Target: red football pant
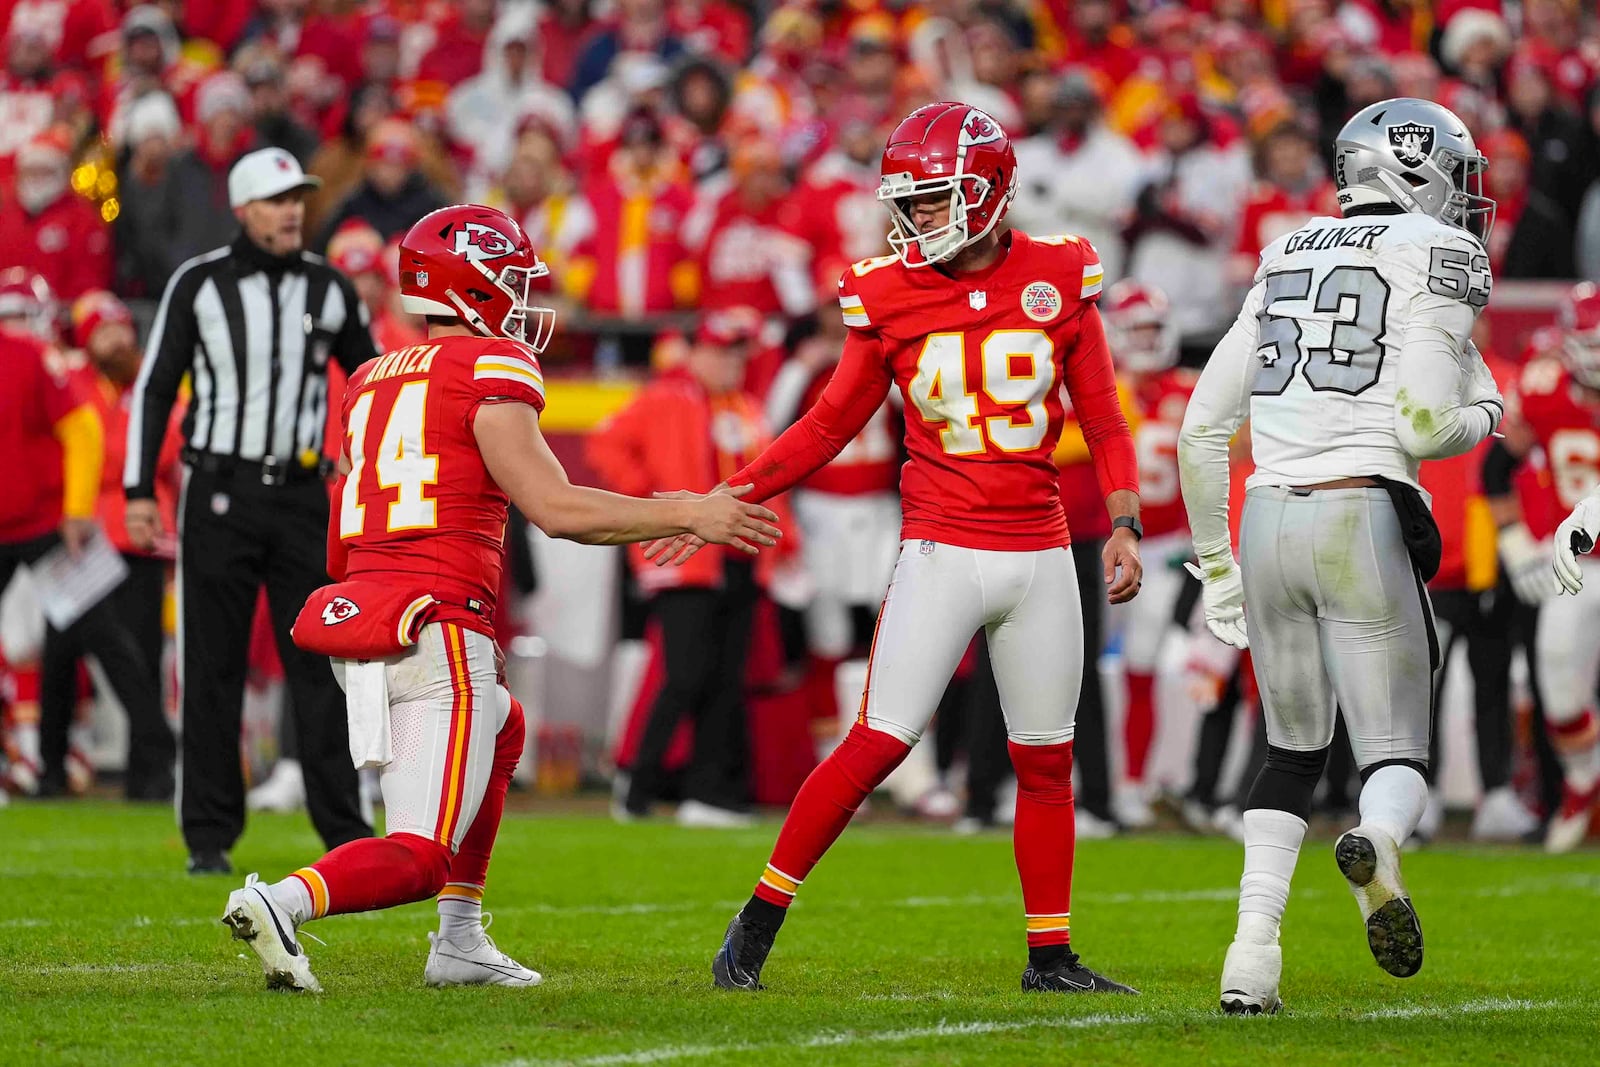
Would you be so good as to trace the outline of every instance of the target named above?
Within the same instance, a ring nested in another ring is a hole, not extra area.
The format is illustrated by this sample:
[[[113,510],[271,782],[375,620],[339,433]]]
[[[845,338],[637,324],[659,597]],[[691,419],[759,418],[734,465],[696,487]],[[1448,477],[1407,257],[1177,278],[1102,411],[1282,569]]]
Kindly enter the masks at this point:
[[[1126,771],[1129,780],[1136,783],[1143,780],[1147,760],[1152,744],[1155,726],[1154,688],[1155,676],[1151,673],[1130,671],[1126,672],[1128,702],[1124,728]]]
[[[403,832],[350,842],[331,851],[318,862],[295,873],[309,891],[313,904],[311,917],[376,910],[437,897],[447,883],[480,888],[485,884],[491,853],[502,815],[509,786],[525,742],[525,716],[521,704],[513,698],[507,719],[496,736],[494,759],[484,797],[456,855],[452,858],[447,847],[430,838]]]
[[[911,748],[897,737],[857,722],[836,749],[805,780],[782,827],[767,868],[754,891],[755,896],[785,909],[792,901],[798,887],[843,830],[866,797],[906,758]]]
[[[1018,784],[1014,831],[1014,853],[1022,887],[1030,947],[1068,944],[1071,888],[1075,845],[1075,813],[1071,780],[1073,742],[1052,745],[1028,746],[1007,742]]]

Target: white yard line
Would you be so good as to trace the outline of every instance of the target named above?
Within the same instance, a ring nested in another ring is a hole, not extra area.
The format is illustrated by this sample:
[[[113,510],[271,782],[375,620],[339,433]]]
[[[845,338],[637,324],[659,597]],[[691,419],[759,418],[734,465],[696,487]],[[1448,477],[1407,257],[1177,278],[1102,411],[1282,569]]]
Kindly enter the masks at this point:
[[[1521,1012],[1547,1010],[1563,1007],[1562,1001],[1534,1001],[1510,998],[1480,998],[1453,1005],[1416,1005],[1378,1009],[1355,1017],[1362,1020],[1380,1020],[1426,1018],[1452,1018],[1460,1015],[1496,1012]]]

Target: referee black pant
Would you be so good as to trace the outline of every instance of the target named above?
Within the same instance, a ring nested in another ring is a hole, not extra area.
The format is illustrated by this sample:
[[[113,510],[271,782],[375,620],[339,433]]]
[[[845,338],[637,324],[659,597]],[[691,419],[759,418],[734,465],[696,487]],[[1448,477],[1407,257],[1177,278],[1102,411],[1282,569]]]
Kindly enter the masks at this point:
[[[345,703],[327,658],[300,651],[289,636],[293,621],[311,592],[326,583],[326,544],[329,516],[328,489],[320,479],[309,478],[273,487],[260,483],[258,467],[245,466],[235,473],[190,469],[180,515],[179,583],[180,609],[179,637],[182,701],[182,759],[179,788],[179,814],[185,841],[192,853],[227,852],[242,833],[245,819],[245,788],[240,748],[243,693],[253,615],[260,588],[265,584],[274,633],[289,688],[288,711],[294,715],[311,821],[329,849],[373,833],[360,812],[357,777],[349,752]]]
[[[130,583],[137,584],[139,571],[134,571],[118,590],[91,608],[64,631],[47,627],[41,663],[40,723],[45,792],[64,792],[67,738],[78,697],[77,661],[84,653],[95,656],[129,719],[130,745],[127,782],[131,794],[159,798],[172,765],[174,742],[160,704],[159,661],[161,635],[159,609],[154,621],[154,663],[148,658],[151,644],[148,632],[143,647],[130,624],[147,625],[149,620],[131,620],[119,610]],[[27,542],[0,545],[0,591],[6,589],[18,564],[34,562],[61,543],[55,532]],[[158,581],[162,565],[156,561]]]

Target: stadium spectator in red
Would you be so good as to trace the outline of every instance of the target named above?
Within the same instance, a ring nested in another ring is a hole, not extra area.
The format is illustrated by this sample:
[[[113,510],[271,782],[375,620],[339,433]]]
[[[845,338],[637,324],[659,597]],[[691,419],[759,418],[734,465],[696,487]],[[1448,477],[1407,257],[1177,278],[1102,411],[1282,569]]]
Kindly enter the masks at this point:
[[[551,84],[563,87],[569,87],[583,42],[594,26],[594,20],[590,14],[591,0],[550,0],[542,5],[543,10],[538,19],[537,33],[542,45],[541,78]]]
[[[603,172],[586,181],[584,191],[593,220],[593,232],[576,246],[566,284],[569,293],[595,314],[635,318],[691,305],[698,295],[696,265],[684,246],[681,230],[694,198],[665,142],[661,120],[650,110],[637,109],[624,120],[619,142]],[[648,357],[649,339],[621,338],[625,360],[642,364]]]
[[[169,536],[148,549],[135,548],[128,536],[124,520],[126,504],[122,483],[130,398],[142,361],[130,312],[120,300],[102,289],[80,295],[71,308],[72,340],[83,361],[77,370],[84,395],[98,412],[103,429],[103,461],[96,515],[103,529],[128,566],[128,575],[108,600],[139,644],[147,687],[160,695],[164,628],[163,615],[167,576],[177,547]],[[172,800],[175,743],[164,716],[149,722],[132,721],[127,766],[128,798],[164,802]],[[173,411],[159,457],[155,487],[165,530],[176,530],[176,508],[181,477],[180,464],[182,405]],[[52,738],[44,738],[44,751],[51,752]],[[67,742],[64,736],[53,741],[61,747]]]
[[[565,91],[544,81],[539,73],[542,44],[536,34],[533,12],[525,7],[508,8],[496,22],[485,47],[482,72],[454,86],[445,103],[446,127],[454,154],[469,175],[469,190],[503,171],[515,147],[518,125],[529,116],[537,116],[570,137],[576,131],[574,107]]]
[[[1289,120],[1269,132],[1254,146],[1255,168],[1258,177],[1244,203],[1230,273],[1233,282],[1247,286],[1255,273],[1261,250],[1278,237],[1297,228],[1315,215],[1336,216],[1340,214],[1335,188],[1324,170],[1312,135],[1295,122]]]
[[[1497,202],[1494,227],[1489,235],[1487,249],[1496,278],[1571,278],[1574,273],[1572,229],[1570,219],[1553,199],[1529,184],[1531,161],[1528,143],[1513,129],[1501,130],[1480,142],[1481,149],[1493,163],[1485,178],[1488,192]]]
[[[17,151],[52,124],[60,81],[52,70],[47,36],[34,28],[11,29],[5,38],[6,68],[0,79],[0,180],[9,180]]]
[[[564,286],[571,257],[578,243],[593,232],[594,220],[587,200],[579,194],[573,177],[562,158],[563,136],[539,115],[530,115],[521,122],[510,160],[495,185],[483,192],[479,200],[501,209],[517,219],[547,265],[558,288]],[[535,285],[549,280],[540,278]]]
[[[581,101],[588,91],[607,77],[616,58],[625,53],[649,53],[669,62],[683,52],[683,43],[672,33],[665,0],[615,0],[613,20],[591,34],[579,55],[568,87],[575,99]]]
[[[759,586],[776,557],[766,552],[755,563],[719,548],[696,556],[681,568],[658,568],[644,559],[641,547],[630,546],[629,553],[640,588],[651,596],[651,614],[661,633],[666,675],[633,760],[624,808],[628,817],[645,817],[667,787],[661,764],[681,720],[694,721],[693,754],[685,776],[678,819],[687,825],[727,827],[749,824],[748,749],[744,697],[744,669]],[[758,339],[762,316],[752,308],[733,308],[706,315],[683,364],[656,375],[629,404],[588,439],[587,458],[606,487],[633,496],[673,490],[708,491],[757,455],[768,441],[757,399],[742,390],[746,361]]]
[[[102,424],[95,406],[68,374],[54,343],[54,300],[44,280],[20,267],[0,271],[0,454],[8,458],[8,490],[0,496],[0,589],[9,584],[17,565],[32,564],[62,545],[70,553],[80,552],[99,531],[95,515],[104,464]],[[78,696],[77,660],[86,652],[95,656],[128,714],[133,735],[159,748],[159,734],[166,729],[152,672],[127,624],[110,600],[101,600],[65,629],[47,628],[41,668],[41,745],[44,768],[39,794],[56,796],[66,791],[66,738]],[[157,757],[130,769],[130,787],[139,784],[132,794],[171,795],[171,756],[164,763]],[[171,753],[171,734],[166,735],[166,752]]]
[[[752,34],[750,14],[741,5],[722,0],[677,0],[669,5],[669,26],[673,35],[679,38],[689,53],[716,58],[725,63],[740,65],[749,56]]]
[[[1593,5],[1583,5],[1574,0],[1527,0],[1522,6],[1524,40],[1549,50],[1551,57],[1549,71],[1557,93],[1568,106],[1579,106],[1600,73],[1600,57],[1596,53],[1591,24],[1596,14]],[[1586,6],[1589,14],[1591,35],[1586,41],[1580,15]]]
[[[1113,87],[1121,84],[1138,66],[1140,54],[1127,27],[1118,23],[1115,5],[1109,0],[1050,0],[1047,5],[1058,24],[1063,26],[1065,40],[1062,57],[1066,62],[1096,71]],[[1069,19],[1060,19],[1064,8]]]
[[[114,142],[122,139],[127,109],[147,94],[161,91],[171,94],[187,120],[194,119],[198,86],[211,73],[210,69],[182,56],[180,37],[172,19],[165,10],[152,4],[143,4],[130,9],[121,24],[121,50],[114,79],[107,79],[100,92],[100,116]]]
[[[1530,150],[1531,186],[1554,200],[1568,220],[1575,219],[1590,181],[1600,167],[1581,120],[1555,92],[1555,69],[1560,59],[1550,47],[1540,42],[1524,42],[1513,55],[1504,72],[1508,124],[1522,135]]]
[[[364,151],[364,178],[323,223],[322,235],[315,247],[325,248],[333,233],[347,220],[360,219],[368,223],[386,239],[404,233],[419,218],[445,205],[444,196],[421,171],[421,145],[411,125],[400,119],[388,119],[376,124],[367,140]]]
[[[708,190],[684,224],[685,242],[696,256],[700,280],[700,307],[704,310],[750,306],[766,318],[797,318],[815,309],[814,289],[808,270],[804,243],[784,229],[788,214],[788,188],[778,149],[770,140],[753,137],[741,139],[735,148],[731,168],[731,185],[721,194]]]
[[[53,65],[59,69],[80,71],[97,80],[116,51],[116,14],[111,0],[0,0],[0,26],[8,32],[36,32],[48,49]]]
[[[1509,27],[1499,13],[1479,8],[1468,8],[1453,14],[1445,24],[1439,43],[1439,56],[1454,77],[1481,90],[1495,91],[1500,69],[1510,54],[1513,42]]]
[[[498,11],[498,0],[458,0],[452,7],[452,16],[439,26],[433,47],[422,59],[417,71],[417,80],[455,85],[478,74],[483,66],[485,48]]]
[[[18,152],[11,193],[0,205],[0,248],[7,264],[23,266],[42,276],[61,299],[70,300],[91,289],[105,289],[111,284],[112,262],[109,228],[95,205],[74,192],[70,186],[71,150],[65,131],[54,129],[36,137]]]
[[[887,252],[888,213],[875,196],[880,178],[881,148],[889,131],[889,116],[863,97],[846,98],[830,116],[835,144],[807,169],[786,204],[785,226],[809,248],[812,285],[825,287],[831,298],[838,277],[852,263]]]

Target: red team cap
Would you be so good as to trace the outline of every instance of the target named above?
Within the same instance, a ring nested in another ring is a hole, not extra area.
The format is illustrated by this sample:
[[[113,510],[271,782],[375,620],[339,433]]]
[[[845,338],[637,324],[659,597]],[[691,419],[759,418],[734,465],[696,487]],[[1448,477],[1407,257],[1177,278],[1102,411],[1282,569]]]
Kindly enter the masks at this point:
[[[0,272],[0,331],[24,333],[46,341],[53,341],[55,337],[56,302],[52,288],[42,275],[23,267],[11,267]]]
[[[1177,363],[1179,351],[1178,336],[1170,316],[1170,302],[1161,288],[1125,278],[1107,290],[1102,306],[1108,339],[1115,362],[1120,366],[1136,373],[1153,373],[1168,369]]]
[[[328,244],[327,258],[335,268],[350,277],[369,272],[383,272],[381,262],[384,246],[382,238],[378,231],[362,220],[352,219],[340,226],[335,232]]]
[[[81,295],[71,306],[71,319],[74,344],[80,348],[86,348],[95,331],[102,325],[112,323],[132,326],[134,321],[130,311],[122,301],[110,292],[103,290],[92,290]]]
[[[919,107],[899,123],[890,136],[882,158],[881,181],[876,197],[891,208],[892,228],[887,240],[907,267],[921,267],[949,260],[964,248],[987,235],[1002,219],[1016,191],[1016,159],[1009,138],[999,123],[983,111],[959,102],[940,102]],[[948,191],[952,195],[948,224],[919,234],[910,214],[912,198]]]
[[[1600,388],[1600,286],[1587,281],[1576,285],[1565,295],[1560,308],[1558,318],[1563,334],[1561,344],[1562,358],[1572,374],[1581,384],[1593,388]]]
[[[480,205],[454,205],[427,214],[406,233],[400,244],[400,289],[402,310],[412,314],[457,319],[481,336],[506,337],[526,343],[537,353],[543,352],[553,333],[555,310],[528,304],[533,281],[549,274],[520,225],[503,211]],[[528,336],[528,318],[534,318],[533,336]]]
[[[756,309],[742,306],[729,308],[709,313],[702,318],[696,333],[696,343],[721,346],[748,345],[759,340],[764,324],[763,317]]]

